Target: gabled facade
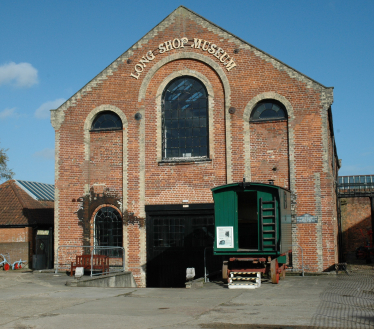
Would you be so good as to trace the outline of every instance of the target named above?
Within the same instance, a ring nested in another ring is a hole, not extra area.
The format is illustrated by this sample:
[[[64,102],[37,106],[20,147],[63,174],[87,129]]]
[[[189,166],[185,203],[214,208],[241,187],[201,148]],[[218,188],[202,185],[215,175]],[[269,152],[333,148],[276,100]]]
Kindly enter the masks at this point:
[[[338,164],[332,125],[331,107],[334,90],[315,81],[184,7],[179,7],[146,35],[56,110],[51,111],[51,121],[56,133],[55,192],[55,249],[60,245],[91,245],[103,243],[105,236],[111,236],[105,243],[122,245],[125,249],[126,269],[131,270],[139,286],[167,286],[161,279],[177,259],[189,259],[192,249],[203,260],[202,250],[211,243],[212,207],[212,188],[242,180],[274,184],[290,190],[292,194],[293,248],[294,267],[301,268],[301,246],[306,271],[316,272],[327,270],[337,262],[337,242],[336,183]],[[101,229],[99,223],[102,219],[110,222],[110,231]]]

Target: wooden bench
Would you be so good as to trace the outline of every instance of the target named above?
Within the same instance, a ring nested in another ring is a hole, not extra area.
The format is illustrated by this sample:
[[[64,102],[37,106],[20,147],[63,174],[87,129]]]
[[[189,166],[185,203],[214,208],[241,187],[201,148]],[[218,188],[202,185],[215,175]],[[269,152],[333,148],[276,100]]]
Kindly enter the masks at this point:
[[[108,256],[100,255],[93,255],[92,257],[92,261],[93,263],[91,268],[91,256],[92,255],[77,255],[76,258],[75,266],[73,261],[72,263],[71,261],[71,267],[70,276],[72,276],[74,271],[78,267],[82,267],[86,270],[92,270],[90,269],[97,270],[101,270],[104,275],[105,272],[109,272],[109,258]]]

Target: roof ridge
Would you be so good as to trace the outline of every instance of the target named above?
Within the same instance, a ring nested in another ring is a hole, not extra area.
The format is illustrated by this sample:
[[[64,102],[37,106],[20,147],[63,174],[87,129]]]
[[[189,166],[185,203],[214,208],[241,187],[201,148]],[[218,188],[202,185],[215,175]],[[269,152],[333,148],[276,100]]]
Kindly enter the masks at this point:
[[[221,31],[225,34],[227,39],[229,37],[237,40],[238,46],[245,48],[251,51],[257,56],[270,63],[279,70],[286,71],[289,76],[305,82],[309,87],[316,88],[323,88],[327,98],[331,98],[331,95],[333,87],[327,87],[322,84],[281,61],[280,60],[231,33],[214,23],[184,6],[180,5],[160,22],[112,62],[95,76],[61,105],[56,109],[51,109],[51,123],[55,130],[58,129],[64,120],[65,110],[72,106],[76,105],[77,101],[99,84],[106,80],[106,78],[118,69],[119,65],[123,63],[133,55],[133,50],[140,48],[144,44],[148,42],[150,38],[156,36],[159,32],[164,30],[175,21],[177,16],[183,16],[183,12],[188,12],[196,17],[195,22],[200,25],[208,29],[206,25],[210,25],[211,31],[217,34],[217,32],[213,31],[212,27]]]

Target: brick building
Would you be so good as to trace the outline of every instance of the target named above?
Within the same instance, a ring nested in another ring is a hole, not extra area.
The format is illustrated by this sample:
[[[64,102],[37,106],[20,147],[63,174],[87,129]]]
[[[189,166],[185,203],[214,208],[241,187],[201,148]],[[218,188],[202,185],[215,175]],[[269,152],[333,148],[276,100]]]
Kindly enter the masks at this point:
[[[338,184],[338,195],[340,199],[341,235],[341,258],[349,262],[356,259],[356,249],[363,246],[369,246],[372,242],[372,232],[374,225],[374,175],[357,175],[353,176],[340,176]]]
[[[0,185],[0,254],[6,254],[7,260],[13,263],[21,259],[26,261],[28,267],[32,267],[33,255],[39,254],[40,268],[51,268],[53,263],[53,230],[54,202],[53,198],[54,186],[50,184],[39,183],[17,180],[10,180]]]
[[[169,272],[170,264],[176,264],[190,258],[197,253],[202,264],[204,247],[212,245],[213,205],[211,189],[217,186],[239,181],[267,182],[292,190],[293,218],[294,266],[301,268],[301,246],[306,271],[325,271],[337,262],[337,215],[336,183],[338,164],[332,124],[331,105],[333,101],[333,88],[324,86],[184,7],[179,7],[61,106],[51,112],[51,121],[56,133],[55,194],[55,248],[60,245],[122,245],[125,249],[126,268],[132,271],[137,283],[142,286],[168,285],[160,282]],[[157,278],[150,283],[149,277]]]

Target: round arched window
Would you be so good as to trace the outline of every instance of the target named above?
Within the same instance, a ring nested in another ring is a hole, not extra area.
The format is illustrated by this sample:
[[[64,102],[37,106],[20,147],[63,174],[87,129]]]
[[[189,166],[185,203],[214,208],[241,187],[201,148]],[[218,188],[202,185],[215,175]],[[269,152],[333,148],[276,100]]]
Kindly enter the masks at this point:
[[[102,207],[97,213],[95,217],[95,246],[111,246],[122,247],[123,241],[123,229],[122,218],[119,212],[115,208],[111,207]],[[113,255],[113,251],[111,254]]]
[[[202,157],[208,157],[208,95],[205,86],[197,79],[187,76],[183,76],[172,81],[168,84],[163,93],[162,102],[162,146],[164,159]]]
[[[287,119],[287,115],[284,106],[280,103],[276,101],[272,100],[267,100],[260,102],[256,105],[251,114],[250,120],[253,121],[279,120],[286,119]]]
[[[121,130],[122,128],[122,122],[119,116],[115,113],[108,111],[104,111],[106,112],[100,112],[96,117],[93,122],[91,130],[95,131],[110,130]]]

